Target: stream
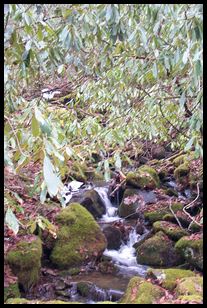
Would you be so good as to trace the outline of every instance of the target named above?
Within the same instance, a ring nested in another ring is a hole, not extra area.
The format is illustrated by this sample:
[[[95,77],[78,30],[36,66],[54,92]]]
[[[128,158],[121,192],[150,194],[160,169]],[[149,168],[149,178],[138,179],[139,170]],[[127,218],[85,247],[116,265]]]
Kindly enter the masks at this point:
[[[138,234],[135,227],[136,223],[135,219],[124,220],[118,216],[118,204],[115,202],[111,202],[109,195],[109,186],[107,183],[91,184],[84,186],[82,182],[72,181],[70,186],[66,184],[63,194],[66,206],[72,197],[77,194],[81,194],[85,191],[93,188],[100,196],[105,206],[106,210],[105,214],[100,218],[97,221],[103,231],[105,226],[107,226],[116,221],[120,221],[129,228],[128,239],[122,242],[118,250],[112,249],[105,249],[102,256],[111,260],[116,269],[116,271],[112,273],[103,273],[93,266],[89,266],[77,275],[71,276],[66,270],[63,276],[60,272],[54,275],[47,277],[42,277],[37,288],[27,294],[25,294],[28,299],[34,299],[38,296],[39,299],[58,299],[72,302],[76,301],[88,304],[94,304],[100,301],[112,301],[117,302],[123,295],[129,281],[134,276],[145,277],[148,267],[137,263],[135,252],[134,244],[146,237],[150,231],[144,224],[144,230],[142,235]],[[157,199],[153,191],[138,190],[144,199],[145,203],[156,203]],[[87,285],[87,294],[82,293],[79,289],[79,283],[83,283]],[[168,181],[167,185],[176,189],[174,182]],[[184,194],[189,195],[188,190]],[[183,199],[188,196],[182,195]]]

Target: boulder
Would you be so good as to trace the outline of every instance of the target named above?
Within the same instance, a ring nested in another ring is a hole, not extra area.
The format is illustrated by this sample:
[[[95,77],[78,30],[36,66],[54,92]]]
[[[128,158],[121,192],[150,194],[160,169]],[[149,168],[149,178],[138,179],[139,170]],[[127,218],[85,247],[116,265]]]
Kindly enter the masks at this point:
[[[56,221],[59,227],[57,234],[57,238],[54,247],[50,256],[51,262],[58,267],[63,269],[67,269],[71,267],[76,267],[88,263],[89,261],[96,260],[96,258],[100,256],[107,246],[107,242],[105,237],[99,226],[91,214],[81,205],[77,203],[72,203],[58,214],[56,218]]]
[[[120,217],[126,217],[130,215],[132,215],[130,218],[134,218],[138,216],[138,215],[139,214],[135,213],[137,210],[140,205],[140,197],[138,194],[136,189],[130,189],[129,188],[125,190],[121,204],[119,205],[118,212]],[[133,214],[134,213],[134,215],[131,214]]]
[[[179,283],[175,289],[175,292],[178,297],[178,299],[192,301],[198,301],[202,302],[203,298],[203,277],[197,276],[193,277],[187,277],[180,280]]]
[[[162,269],[154,269],[150,268],[147,272],[147,277],[152,278],[153,278],[159,281],[160,285],[164,288],[170,291],[173,291],[175,288],[180,282],[181,278],[196,276],[196,275],[193,271],[181,269],[174,268]]]
[[[172,215],[175,221],[176,221],[172,213],[169,208],[169,204],[164,202],[162,203],[158,203],[147,207],[144,211],[144,215],[145,219],[149,221],[150,223],[154,223],[156,221],[165,220],[166,215],[169,215],[170,219],[174,220],[172,219]],[[183,204],[179,203],[172,203],[171,207],[174,213],[176,213],[177,216],[178,211],[182,211],[183,207]]]
[[[18,277],[18,282],[26,292],[30,287],[34,285],[38,282],[39,278],[41,264],[42,248],[42,244],[41,240],[37,237],[33,235],[29,236],[27,235],[24,239],[17,243],[13,249],[9,251],[6,257],[6,260],[11,268],[13,273]]]
[[[177,254],[173,244],[173,241],[166,236],[162,231],[160,231],[151,237],[147,239],[138,246],[136,251],[137,259],[137,263],[140,264],[154,266],[158,266],[162,267],[169,266],[174,266],[181,263],[181,259],[178,254]]]
[[[107,240],[107,248],[110,249],[119,249],[121,245],[122,242],[121,237],[122,239],[122,234],[119,229],[114,226],[108,226],[103,229],[103,232]]]
[[[155,232],[162,231],[170,238],[175,241],[179,240],[181,237],[189,235],[188,231],[183,229],[176,224],[170,222],[164,221],[156,221],[153,225],[153,229]]]
[[[177,181],[181,183],[183,182],[183,177],[185,177],[189,174],[190,170],[189,165],[186,163],[184,163],[180,165],[174,170],[174,176]]]
[[[133,277],[129,282],[126,290],[124,294],[119,303],[124,304],[152,304],[157,300],[161,298],[165,294],[164,290],[160,287],[149,282],[142,278],[138,277]]]
[[[160,182],[159,177],[156,171],[156,170],[149,166],[145,165],[143,165],[135,172],[129,172],[126,177],[126,184],[134,187],[143,189],[145,188],[149,189],[153,189],[160,186]]]
[[[203,270],[203,239],[201,234],[194,234],[190,236],[185,236],[181,238],[177,242],[175,246],[176,250],[185,260],[185,261],[194,266],[199,270]]]
[[[96,190],[92,189],[90,190],[88,190],[80,194],[75,195],[71,198],[70,203],[78,203],[85,207],[93,216],[95,218],[101,218],[106,212],[106,210],[105,205],[103,201]]]

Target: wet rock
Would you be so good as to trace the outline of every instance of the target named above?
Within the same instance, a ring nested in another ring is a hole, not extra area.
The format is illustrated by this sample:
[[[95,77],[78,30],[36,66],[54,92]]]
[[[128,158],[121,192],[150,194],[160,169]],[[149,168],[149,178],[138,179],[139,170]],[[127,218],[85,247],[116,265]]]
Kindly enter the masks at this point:
[[[175,290],[175,292],[179,299],[194,301],[192,300],[198,301],[202,301],[203,299],[203,278],[199,276],[195,276],[197,277],[188,277],[181,279]]]
[[[139,245],[136,251],[138,265],[139,264],[155,266],[159,266],[163,267],[168,266],[174,266],[181,263],[181,259],[179,255],[180,254],[177,254],[173,244],[173,241],[168,238],[161,230],[154,235]]]
[[[101,218],[104,213],[105,215],[106,211],[105,205],[98,193],[98,192],[93,189],[92,190],[88,190],[80,194],[75,195],[71,198],[70,203],[74,203],[75,202],[79,203],[85,207],[95,218]]]
[[[137,191],[138,190],[129,188],[125,190],[121,204],[119,205],[118,212],[120,217],[126,217],[130,215],[131,215],[130,218],[133,218],[138,217],[138,213],[136,213],[138,209],[138,208],[141,204],[141,202],[142,198],[137,194]],[[133,214],[135,215],[132,215]]]
[[[150,282],[149,282],[142,278],[138,277],[133,277],[130,281],[124,294],[121,300],[120,301],[121,304],[152,304],[157,300],[161,298],[165,293],[163,289],[158,286],[154,285]]]
[[[6,260],[11,268],[13,273],[18,277],[18,282],[26,292],[30,287],[34,285],[38,282],[39,278],[41,264],[42,248],[42,243],[40,239],[33,235],[31,236],[26,236],[25,239],[16,244],[16,247],[9,251],[6,257]]]
[[[150,268],[147,272],[147,277],[152,278],[158,280],[162,287],[165,288],[170,291],[173,291],[178,284],[180,283],[180,279],[187,277],[189,277],[196,276],[196,275],[193,271],[182,269],[173,268],[165,269],[154,269]]]
[[[173,240],[177,241],[179,239],[184,236],[189,235],[188,231],[185,230],[181,228],[176,224],[170,222],[164,221],[158,221],[153,224],[153,229],[155,232],[159,231],[163,231],[167,236]]]
[[[90,282],[86,281],[82,281],[77,283],[77,290],[80,295],[94,301],[98,301],[119,300],[123,294],[123,292],[116,290],[108,290],[100,288],[94,284]]]
[[[108,226],[103,229],[103,232],[107,240],[107,248],[110,249],[119,249],[121,245],[121,241],[122,235],[120,231],[117,227],[113,226]]]
[[[156,171],[156,170],[149,166],[145,165],[143,165],[135,172],[129,172],[126,177],[126,181],[127,185],[132,186],[138,188],[145,189],[143,188],[153,189],[160,186],[160,182],[159,177]]]
[[[203,270],[203,239],[200,234],[195,235],[187,236],[182,237],[176,244],[175,247],[177,251],[185,260],[185,261],[194,266],[199,270]]]
[[[138,221],[136,224],[135,229],[137,234],[142,235],[143,234],[145,229],[142,222]]]
[[[118,269],[117,268],[112,261],[103,261],[98,264],[98,269],[101,273],[106,274],[114,274],[116,273]]]
[[[84,207],[77,203],[73,203],[61,211],[57,216],[56,221],[59,226],[59,228],[55,245],[50,256],[51,261],[58,267],[63,269],[67,269],[71,267],[76,267],[84,264],[90,261],[94,260],[102,254],[106,247],[107,243],[106,239],[99,226],[92,216]]]

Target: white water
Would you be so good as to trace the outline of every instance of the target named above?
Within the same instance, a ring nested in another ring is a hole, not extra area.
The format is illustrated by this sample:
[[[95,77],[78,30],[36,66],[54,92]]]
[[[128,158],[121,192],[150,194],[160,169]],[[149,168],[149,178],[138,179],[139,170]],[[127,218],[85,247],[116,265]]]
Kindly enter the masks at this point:
[[[135,228],[133,228],[129,234],[129,238],[126,244],[122,244],[119,250],[112,250],[106,249],[103,254],[107,256],[111,257],[114,262],[120,270],[122,272],[126,274],[133,274],[137,273],[141,276],[145,276],[147,267],[142,265],[137,264],[136,257],[135,253],[136,251],[133,245],[144,237],[148,231],[147,231],[142,235],[137,234]],[[108,197],[108,187],[96,187],[95,189],[99,194],[103,201],[106,207],[106,214],[102,216],[101,221],[107,222],[111,222],[121,218],[117,214],[117,208],[113,206]]]
[[[101,219],[101,221],[108,222],[112,222],[120,218],[117,214],[118,209],[112,205],[112,204],[108,196],[108,187],[95,187],[94,190],[96,190],[103,201],[105,205],[106,209],[106,214],[103,215]]]

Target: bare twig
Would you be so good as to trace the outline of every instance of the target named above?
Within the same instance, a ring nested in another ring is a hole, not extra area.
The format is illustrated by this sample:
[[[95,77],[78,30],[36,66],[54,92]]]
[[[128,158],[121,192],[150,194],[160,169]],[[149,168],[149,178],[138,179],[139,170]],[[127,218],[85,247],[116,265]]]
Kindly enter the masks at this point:
[[[200,226],[201,228],[202,226],[202,224],[201,224],[194,219],[186,210],[187,209],[188,209],[194,206],[195,201],[199,198],[199,183],[197,183],[197,197],[191,202],[185,206],[184,206],[183,210],[184,212],[192,221],[193,222]],[[192,225],[190,224],[188,228]]]
[[[171,205],[172,207],[172,203],[170,198],[170,201],[169,208],[175,218],[177,222],[180,227],[180,228],[184,229],[181,224],[179,220],[174,211],[173,212]]]
[[[124,179],[124,180],[120,182],[112,192],[111,191],[110,197],[113,196],[114,196],[114,194],[126,181],[126,179]]]

